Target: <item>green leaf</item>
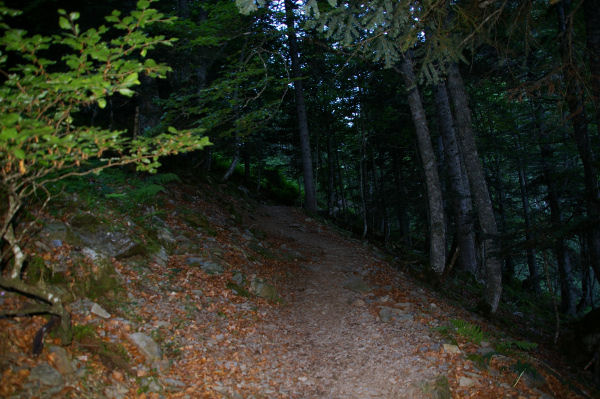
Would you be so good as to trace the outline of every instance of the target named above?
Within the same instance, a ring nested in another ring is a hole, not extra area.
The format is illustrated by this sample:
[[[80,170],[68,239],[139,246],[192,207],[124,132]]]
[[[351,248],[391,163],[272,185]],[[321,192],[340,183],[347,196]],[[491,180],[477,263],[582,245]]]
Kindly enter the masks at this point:
[[[117,91],[122,95],[128,97],[132,97],[135,93],[134,91],[128,88],[122,88]],[[103,108],[102,106],[101,108]]]
[[[147,48],[143,48],[140,53],[141,57],[144,57],[142,58],[146,57],[147,53]]]
[[[150,3],[148,0],[139,0],[137,4],[137,8],[140,9],[145,9],[149,7]]]
[[[12,152],[17,159],[24,159],[25,157],[25,152],[20,148],[16,148],[12,149]]]
[[[103,109],[105,108],[107,103],[105,98],[99,98],[97,101],[99,108]]]
[[[124,82],[127,86],[128,85],[140,84],[140,81],[138,79],[139,76],[137,72],[133,72],[125,78]]]
[[[1,134],[0,135],[1,138],[6,139],[13,139],[17,138],[18,134],[17,129],[15,128],[5,128],[7,129],[3,129]]]
[[[71,29],[71,24],[68,19],[62,16],[60,17],[59,18],[59,25],[62,29],[69,30]]]
[[[79,19],[80,15],[80,13],[78,12],[71,12],[69,15],[69,16],[72,22],[73,21]]]
[[[175,134],[177,133],[177,129],[172,126],[169,126],[167,130],[168,130],[168,132]]]

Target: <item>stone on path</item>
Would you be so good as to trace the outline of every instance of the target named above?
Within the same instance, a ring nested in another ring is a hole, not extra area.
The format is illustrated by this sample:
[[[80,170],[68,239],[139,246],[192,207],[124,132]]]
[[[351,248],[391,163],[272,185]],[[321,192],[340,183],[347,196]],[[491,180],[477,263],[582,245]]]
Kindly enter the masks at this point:
[[[444,351],[447,353],[452,354],[457,354],[462,353],[457,345],[449,344],[443,344]]]
[[[461,376],[459,380],[459,386],[462,387],[470,387],[476,384],[476,380],[473,379],[468,377],[462,376]]]
[[[213,275],[218,275],[223,274],[224,270],[223,266],[213,262],[204,259],[199,257],[186,257],[186,263],[191,266],[199,266],[205,273]]]
[[[254,278],[250,284],[249,290],[255,295],[262,298],[266,299],[273,300],[273,301],[278,299],[278,294],[275,288],[271,285],[267,283],[261,278]]]
[[[161,359],[161,352],[159,347],[153,339],[147,335],[143,333],[133,333],[128,335],[128,337],[132,343],[134,343],[143,355],[148,363],[152,363]]]
[[[363,281],[360,277],[354,276],[348,279],[344,284],[344,288],[355,292],[362,293],[366,293],[370,291],[371,291],[371,287],[367,286],[369,285]]]
[[[38,391],[47,397],[56,394],[62,390],[65,382],[63,376],[54,368],[47,363],[42,363],[32,369],[28,377],[28,383],[26,387],[32,390],[32,393]]]
[[[431,379],[423,380],[416,384],[413,384],[409,390],[407,397],[425,399],[452,399],[452,395],[447,377],[443,375],[439,375],[438,377]]]
[[[92,313],[102,318],[106,319],[111,317],[111,314],[109,313],[105,310],[99,305],[97,303],[93,303],[91,310],[91,314]]]
[[[54,345],[47,348],[52,355],[52,362],[58,371],[63,375],[68,375],[73,374],[75,370],[73,366],[72,361],[69,354],[64,348]]]

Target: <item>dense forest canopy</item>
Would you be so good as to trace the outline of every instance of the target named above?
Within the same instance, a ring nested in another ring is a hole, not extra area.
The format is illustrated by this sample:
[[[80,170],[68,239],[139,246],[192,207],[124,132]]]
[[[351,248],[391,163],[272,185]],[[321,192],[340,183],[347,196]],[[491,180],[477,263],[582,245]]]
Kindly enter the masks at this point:
[[[195,176],[217,169],[221,181],[240,179],[251,191],[269,190],[280,199],[328,217],[360,236],[378,241],[401,258],[416,258],[432,281],[443,281],[453,274],[482,283],[480,309],[491,315],[508,304],[502,302],[503,292],[531,291],[555,301],[557,315],[582,316],[596,308],[599,299],[600,259],[600,0],[463,1],[280,1],[252,0],[66,1],[34,0],[24,3],[8,0],[2,8],[2,81],[0,150],[2,174],[1,198],[11,198],[11,205],[2,205],[3,263],[20,257],[19,240],[26,236],[17,216],[26,198],[63,170],[75,174],[97,168],[103,150],[115,155],[111,164],[138,162],[155,170],[159,156],[185,151],[166,162]],[[18,108],[19,90],[43,87],[63,75],[61,91],[45,90],[59,116],[49,114],[47,109]],[[52,304],[45,293],[14,282],[15,274],[1,279],[0,286],[14,288]],[[37,130],[50,137],[45,144],[59,152],[34,157]],[[149,7],[156,9],[141,24],[135,21]],[[105,77],[114,61],[120,62],[112,77]],[[64,100],[59,92],[72,90],[72,99]],[[101,25],[120,25],[107,32]],[[129,42],[119,40],[135,34]]]

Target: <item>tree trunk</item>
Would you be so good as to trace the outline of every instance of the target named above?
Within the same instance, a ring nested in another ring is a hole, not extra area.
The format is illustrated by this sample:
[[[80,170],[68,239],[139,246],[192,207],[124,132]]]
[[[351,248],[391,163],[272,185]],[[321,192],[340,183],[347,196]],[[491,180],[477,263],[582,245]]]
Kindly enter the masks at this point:
[[[234,145],[235,146],[234,155],[231,163],[229,167],[221,179],[221,182],[226,182],[231,176],[234,172],[236,167],[239,162],[240,158],[240,146],[239,139],[236,134]]]
[[[471,119],[471,111],[468,104],[467,95],[457,63],[449,65],[448,76],[448,90],[453,104],[457,129],[459,146],[464,161],[473,198],[477,211],[479,222],[483,235],[484,248],[487,256],[485,260],[486,287],[485,296],[485,301],[491,313],[495,313],[498,307],[502,291],[502,262],[500,258],[500,246],[496,221],[482,165],[477,150]]]
[[[328,216],[334,216],[335,198],[335,168],[333,150],[333,133],[329,132],[327,139],[327,153],[328,175],[328,195],[327,199],[328,209]]]
[[[554,250],[557,261],[559,274],[561,294],[561,311],[568,314],[575,314],[575,298],[573,290],[571,261],[566,243],[563,237],[560,236],[553,239],[554,243]],[[551,158],[552,150],[549,144],[541,143],[541,152],[544,180],[548,190],[547,198],[550,209],[551,223],[554,231],[560,231],[562,223],[562,216],[559,195],[556,188],[556,183],[551,165],[552,160]]]
[[[477,270],[477,262],[474,229],[472,217],[472,210],[471,195],[466,178],[463,174],[458,146],[455,133],[453,120],[446,88],[444,84],[438,84],[435,88],[435,96],[441,135],[445,154],[445,159],[452,197],[452,207],[454,211],[458,249],[458,262],[461,269],[476,276]]]
[[[570,118],[573,128],[573,134],[584,169],[584,175],[586,204],[590,237],[590,248],[592,265],[596,278],[600,278],[600,186],[597,166],[588,131],[584,105],[582,100],[583,90],[581,83],[578,79],[578,71],[574,61],[571,57],[572,49],[571,32],[567,22],[567,13],[570,7],[570,1],[564,0],[557,4],[557,8],[564,80],[566,84],[566,99],[570,114]],[[600,42],[600,27],[592,24],[600,22],[600,10],[593,7],[598,7],[600,2],[596,0],[592,1],[586,0],[584,4],[586,16],[586,23],[588,47],[590,51],[590,67],[592,74],[592,95],[596,101],[600,88],[600,60],[599,56]],[[597,122],[600,115],[597,107]]]
[[[361,157],[359,162],[360,186],[361,212],[363,223],[363,227],[362,238],[365,239],[368,231],[367,209],[366,202],[365,185],[367,180],[365,176],[365,151],[366,139],[363,131],[361,134],[361,146],[360,155]]]
[[[365,192],[364,184],[365,186],[364,169],[364,158],[359,161],[359,175],[361,207],[361,212],[363,224],[362,238],[364,239],[366,237],[368,230],[367,209],[366,205]]]
[[[506,236],[508,230],[506,218],[506,194],[504,190],[504,185],[503,185],[501,169],[499,160],[496,160],[494,170],[495,189],[497,193],[497,198],[498,212],[500,223],[500,233],[504,236]],[[506,282],[510,282],[514,277],[514,263],[511,256],[506,251],[504,254],[504,259],[503,278]]]
[[[538,269],[534,244],[534,238],[532,234],[531,218],[530,213],[529,201],[526,178],[524,170],[519,159],[519,182],[525,227],[525,235],[527,250],[526,248],[528,268],[529,272],[528,283],[535,293],[539,293],[540,289]]]
[[[137,98],[138,102],[137,113],[137,131],[133,132],[137,136],[143,136],[145,132],[155,127],[160,123],[161,113],[160,107],[158,107],[154,100],[159,98],[158,86],[156,80],[145,75],[140,75],[140,84]]]
[[[294,87],[296,107],[298,122],[303,171],[303,177],[305,193],[305,207],[308,212],[313,213],[317,212],[316,190],[314,183],[312,160],[310,146],[310,136],[308,126],[307,115],[303,92],[299,60],[297,39],[295,30],[294,3],[290,0],[285,0],[285,9],[289,50],[292,70],[292,76],[294,80]]]
[[[408,94],[408,101],[417,137],[418,145],[425,176],[429,211],[430,264],[432,271],[439,276],[443,275],[446,258],[446,244],[444,216],[444,211],[441,188],[436,161],[425,113],[414,73],[412,59],[408,53],[403,56],[401,68],[403,77]]]
[[[250,149],[247,147],[249,146],[247,142],[243,143],[242,155],[244,163],[244,180],[246,184],[250,182],[251,166],[251,160]]]
[[[589,67],[591,75],[591,81],[590,88],[595,111],[595,116],[598,132],[600,135],[600,0],[584,0],[583,4],[585,20],[586,30],[587,53],[589,58]]]
[[[593,307],[593,301],[594,283],[593,271],[589,265],[590,265],[588,246],[589,234],[584,233],[579,235],[580,241],[580,264],[582,267],[581,275],[582,293],[576,308],[576,312],[579,313],[583,312],[586,308]]]
[[[393,167],[394,181],[396,189],[397,197],[395,201],[396,205],[397,216],[401,234],[401,241],[408,246],[412,245],[410,237],[410,222],[408,212],[407,213],[405,198],[407,197],[406,193],[406,189],[401,180],[397,153],[393,152]]]
[[[337,167],[336,169],[337,171],[338,182],[339,192],[339,198],[341,199],[343,215],[345,215],[347,211],[347,203],[345,195],[344,182],[343,177],[342,170],[339,157],[337,150],[335,153],[335,159]]]

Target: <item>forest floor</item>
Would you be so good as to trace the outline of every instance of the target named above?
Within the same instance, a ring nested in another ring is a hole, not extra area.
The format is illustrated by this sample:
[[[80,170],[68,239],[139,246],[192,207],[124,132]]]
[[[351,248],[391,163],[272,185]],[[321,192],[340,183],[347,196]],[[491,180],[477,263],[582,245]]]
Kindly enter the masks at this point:
[[[224,194],[201,195],[189,188],[190,193],[170,192],[166,221],[178,244],[165,262],[136,263],[112,259],[127,294],[101,303],[111,314],[91,310],[92,301],[81,298],[69,305],[78,335],[66,352],[57,347],[57,338],[47,337],[45,350],[37,358],[29,355],[33,334],[47,321],[41,317],[0,320],[0,397],[141,398],[567,398],[590,397],[583,387],[571,385],[555,367],[538,358],[534,350],[518,350],[519,343],[487,324],[485,320],[446,302],[440,296],[388,263],[381,251],[289,206],[250,205]],[[158,346],[158,354],[152,355],[131,341],[134,332],[142,334]],[[79,249],[64,244],[48,252],[43,259],[66,259]],[[210,229],[185,222],[185,212],[209,214]],[[21,298],[2,292],[2,307],[20,307]]]

